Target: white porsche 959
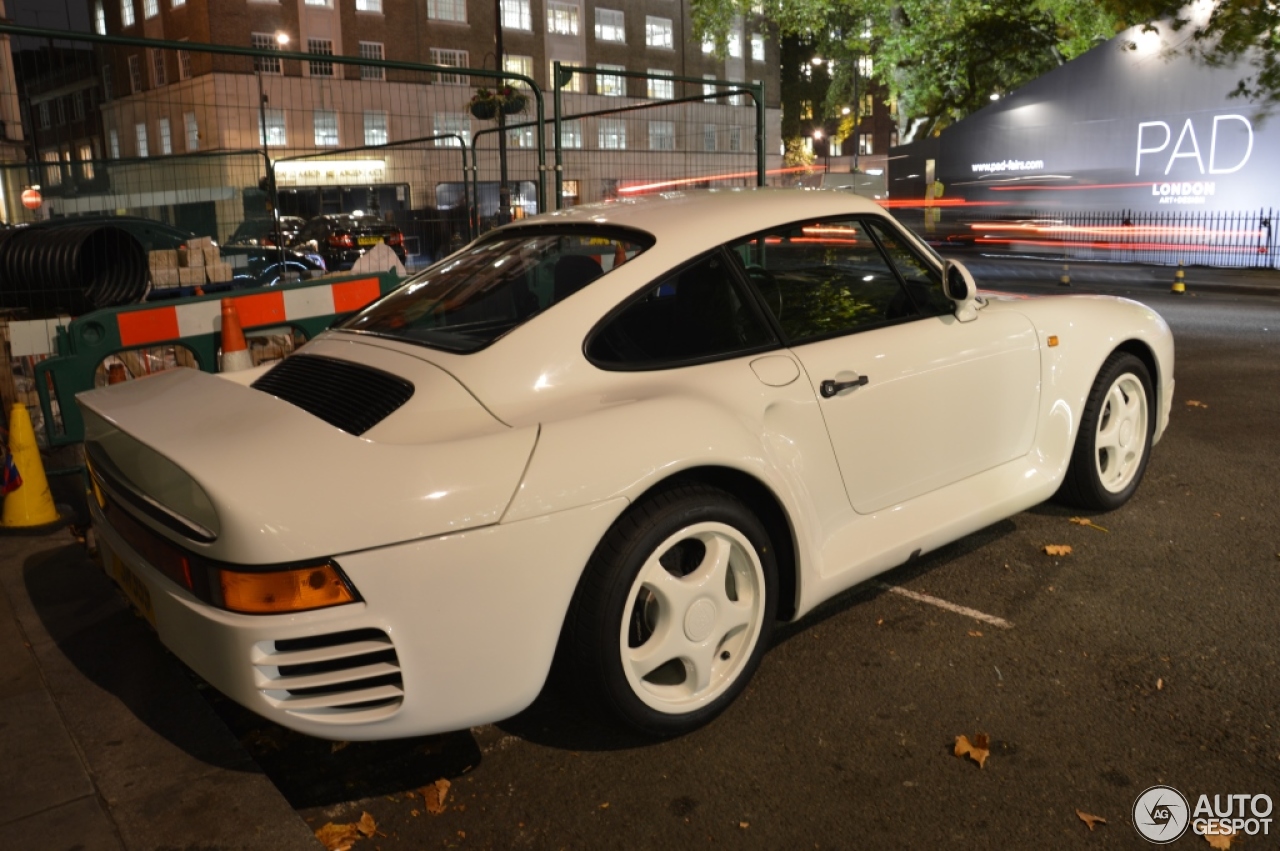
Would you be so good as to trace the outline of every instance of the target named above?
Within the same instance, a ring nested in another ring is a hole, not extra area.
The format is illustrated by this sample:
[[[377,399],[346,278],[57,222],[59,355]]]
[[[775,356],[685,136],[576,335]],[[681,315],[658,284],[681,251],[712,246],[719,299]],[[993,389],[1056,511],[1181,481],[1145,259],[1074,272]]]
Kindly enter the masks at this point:
[[[180,369],[80,395],[106,567],[151,618],[162,642],[217,689],[272,721],[322,738],[381,739],[460,729],[513,715],[535,700],[555,659],[623,723],[655,735],[678,734],[708,722],[736,698],[759,665],[774,627],[867,578],[1052,497],[1095,510],[1115,509],[1132,496],[1167,422],[1174,383],[1172,335],[1157,313],[1131,300],[1089,296],[1017,297],[981,294],[962,265],[943,261],[871,201],[833,191],[729,190],[645,197],[537,216],[490,232],[272,366],[222,377]]]

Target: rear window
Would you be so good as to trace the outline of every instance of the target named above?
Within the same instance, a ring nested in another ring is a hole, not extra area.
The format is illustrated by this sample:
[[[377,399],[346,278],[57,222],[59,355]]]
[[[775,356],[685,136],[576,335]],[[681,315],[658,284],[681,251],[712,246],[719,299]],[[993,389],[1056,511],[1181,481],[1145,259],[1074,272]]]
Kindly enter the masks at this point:
[[[550,230],[542,228],[502,233],[454,255],[405,282],[401,287],[337,327],[345,330],[387,337],[461,353],[479,350],[529,319],[561,302],[651,246],[653,237],[639,232],[613,228],[605,230]]]

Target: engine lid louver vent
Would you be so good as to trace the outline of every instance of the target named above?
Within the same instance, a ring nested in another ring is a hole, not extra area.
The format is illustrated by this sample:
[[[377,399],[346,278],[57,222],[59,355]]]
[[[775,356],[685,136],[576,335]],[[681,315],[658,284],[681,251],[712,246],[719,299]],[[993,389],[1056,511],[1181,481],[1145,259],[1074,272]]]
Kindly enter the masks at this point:
[[[414,391],[414,385],[408,381],[380,370],[328,357],[299,354],[285,359],[252,383],[252,387],[296,406],[349,434],[359,436],[380,422],[408,401]]]

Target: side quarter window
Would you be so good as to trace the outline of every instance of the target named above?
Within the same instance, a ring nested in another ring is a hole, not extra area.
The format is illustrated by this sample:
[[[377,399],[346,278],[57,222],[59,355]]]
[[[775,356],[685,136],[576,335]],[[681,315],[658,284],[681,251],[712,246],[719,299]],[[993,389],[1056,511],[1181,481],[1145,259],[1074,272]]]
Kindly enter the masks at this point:
[[[897,273],[861,219],[799,222],[754,235],[730,246],[744,263],[749,278],[781,328],[789,345],[884,325],[917,315],[917,310],[901,284]]]
[[[588,358],[603,368],[639,370],[676,367],[770,348],[778,344],[742,287],[728,258],[719,250],[661,279],[597,328],[585,347]]]

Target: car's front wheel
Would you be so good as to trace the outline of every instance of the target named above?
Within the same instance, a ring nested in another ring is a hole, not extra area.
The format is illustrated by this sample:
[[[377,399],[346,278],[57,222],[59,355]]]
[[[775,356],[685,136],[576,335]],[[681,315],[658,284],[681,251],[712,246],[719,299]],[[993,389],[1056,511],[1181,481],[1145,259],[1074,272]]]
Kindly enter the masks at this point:
[[[1112,510],[1124,504],[1136,490],[1147,465],[1153,441],[1155,421],[1151,376],[1145,364],[1133,354],[1115,351],[1104,363],[1093,385],[1084,410],[1072,458],[1059,496],[1062,501],[1090,510]]]
[[[773,549],[764,527],[746,506],[724,491],[701,484],[683,484],[650,496],[627,512],[610,530],[593,555],[576,593],[565,636],[575,675],[624,723],[649,735],[667,736],[685,733],[712,720],[740,694],[757,668],[771,636],[776,610],[777,569]]]

